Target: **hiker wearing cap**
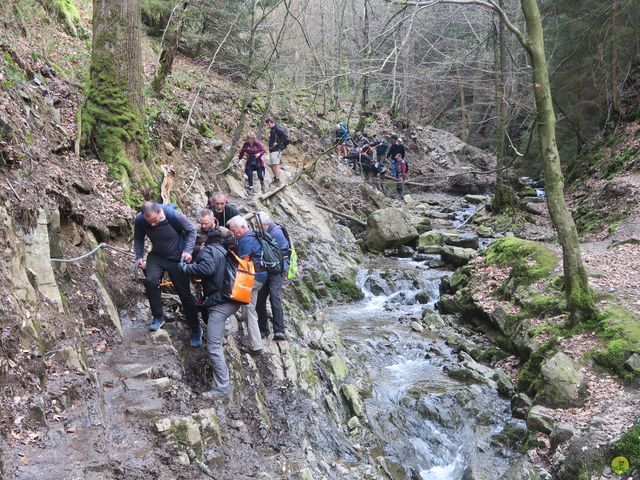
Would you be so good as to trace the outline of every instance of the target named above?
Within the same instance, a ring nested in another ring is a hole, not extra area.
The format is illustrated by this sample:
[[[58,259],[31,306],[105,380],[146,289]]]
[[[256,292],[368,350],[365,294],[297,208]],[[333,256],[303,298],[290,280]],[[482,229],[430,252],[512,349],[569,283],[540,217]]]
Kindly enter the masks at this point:
[[[247,134],[247,139],[241,147],[238,158],[239,162],[246,154],[245,171],[247,176],[249,193],[252,194],[254,182],[253,175],[256,171],[260,184],[262,193],[265,193],[265,186],[264,179],[265,165],[263,161],[263,156],[266,152],[262,144],[256,140],[255,135],[252,131]]]
[[[278,245],[283,259],[282,272],[276,273],[269,271],[266,281],[259,291],[257,296],[256,309],[261,336],[265,337],[269,335],[269,331],[267,311],[267,299],[269,299],[271,305],[273,330],[274,334],[272,338],[276,341],[286,340],[281,292],[285,276],[289,268],[289,260],[291,252],[289,242],[286,237],[282,227],[273,221],[267,212],[260,212],[256,214],[257,219],[262,225],[265,232],[272,236]]]
[[[228,227],[237,239],[237,248],[236,253],[239,257],[244,258],[248,256],[253,261],[255,268],[255,277],[251,294],[251,303],[243,307],[246,320],[249,340],[249,347],[240,346],[241,351],[254,355],[262,353],[263,349],[263,344],[258,323],[258,317],[256,311],[256,305],[258,293],[263,284],[267,281],[268,275],[263,260],[263,251],[262,246],[254,231],[249,228],[246,219],[239,214],[228,221]]]
[[[141,212],[136,215],[134,223],[134,243],[136,258],[136,265],[145,271],[145,287],[153,319],[148,327],[153,331],[159,330],[165,324],[160,288],[161,277],[167,272],[181,301],[187,323],[191,329],[191,345],[196,348],[201,345],[202,330],[200,326],[194,297],[190,290],[189,278],[179,269],[179,262],[191,263],[196,236],[196,228],[183,214],[175,209],[175,205],[161,205],[151,201],[145,201]],[[144,261],[144,244],[147,237],[151,240],[152,248]]]
[[[181,264],[181,269],[185,274],[201,278],[205,300],[202,305],[208,309],[207,336],[207,349],[213,368],[212,389],[202,394],[209,399],[222,399],[230,393],[230,384],[228,367],[224,356],[223,345],[226,320],[239,309],[241,304],[224,299],[221,293],[225,276],[226,264],[226,251],[223,245],[226,239],[225,234],[217,227],[213,212],[205,208],[200,214],[200,235],[204,237],[195,254],[193,264]]]
[[[404,160],[405,156],[405,148],[402,141],[402,138],[398,137],[393,145],[392,145],[387,152],[386,158],[395,159],[398,152]]]

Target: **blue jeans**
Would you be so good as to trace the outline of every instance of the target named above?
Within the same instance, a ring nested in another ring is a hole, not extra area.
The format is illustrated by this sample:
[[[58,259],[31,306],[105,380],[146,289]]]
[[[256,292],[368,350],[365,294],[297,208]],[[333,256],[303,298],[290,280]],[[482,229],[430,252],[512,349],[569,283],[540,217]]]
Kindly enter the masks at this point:
[[[264,176],[265,168],[261,167],[254,163],[247,161],[246,172],[249,187],[253,187],[254,183],[253,177],[254,171],[256,172],[261,184],[264,180]]]

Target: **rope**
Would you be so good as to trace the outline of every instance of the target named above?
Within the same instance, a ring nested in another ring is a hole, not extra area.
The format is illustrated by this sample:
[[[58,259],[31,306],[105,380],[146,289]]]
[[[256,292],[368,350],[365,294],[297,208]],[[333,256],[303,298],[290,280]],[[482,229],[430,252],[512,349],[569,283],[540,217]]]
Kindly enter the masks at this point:
[[[117,247],[111,246],[103,242],[98,244],[95,248],[88,252],[78,257],[73,258],[69,259],[63,259],[51,258],[50,261],[60,263],[67,263],[79,261],[92,255],[100,249],[104,248],[108,248],[131,256],[135,256],[133,253]]]

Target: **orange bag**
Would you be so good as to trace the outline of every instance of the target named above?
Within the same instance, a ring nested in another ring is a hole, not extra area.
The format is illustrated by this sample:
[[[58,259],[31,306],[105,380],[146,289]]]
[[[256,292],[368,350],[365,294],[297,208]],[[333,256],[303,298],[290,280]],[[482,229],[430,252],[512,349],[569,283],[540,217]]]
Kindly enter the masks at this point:
[[[243,259],[236,255],[234,251],[228,251],[227,260],[226,271],[223,290],[225,295],[231,300],[243,304],[251,304],[251,294],[255,278],[255,267],[249,256]]]

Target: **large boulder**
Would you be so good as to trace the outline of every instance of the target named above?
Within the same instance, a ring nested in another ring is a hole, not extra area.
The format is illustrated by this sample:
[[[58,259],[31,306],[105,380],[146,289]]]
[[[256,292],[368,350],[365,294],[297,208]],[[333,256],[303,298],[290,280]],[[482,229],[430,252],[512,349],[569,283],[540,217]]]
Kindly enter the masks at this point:
[[[500,480],[539,480],[539,476],[530,462],[524,459],[518,459],[500,478]]]
[[[442,232],[434,231],[430,231],[420,235],[418,239],[417,251],[425,253],[440,253],[442,249],[443,241],[443,237]]]
[[[477,256],[477,251],[473,249],[450,246],[447,245],[442,248],[441,257],[443,261],[452,265],[456,267],[460,267],[465,265],[472,259]]]
[[[401,209],[390,207],[373,212],[369,217],[367,221],[365,236],[365,241],[368,248],[373,251],[381,251],[388,248],[394,248],[409,243],[418,237],[418,233],[415,227],[411,223],[410,217]]]
[[[458,247],[475,249],[479,249],[479,241],[478,237],[475,233],[469,232],[449,231],[447,232],[443,232],[442,236],[444,244]]]
[[[571,359],[564,352],[558,352],[542,364],[540,372],[542,379],[535,401],[541,403],[550,407],[563,407],[578,406],[584,403],[586,390],[584,383],[584,377]]]

